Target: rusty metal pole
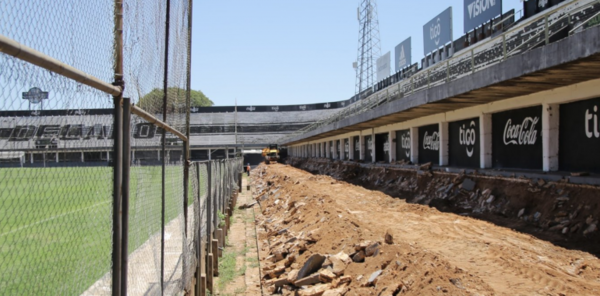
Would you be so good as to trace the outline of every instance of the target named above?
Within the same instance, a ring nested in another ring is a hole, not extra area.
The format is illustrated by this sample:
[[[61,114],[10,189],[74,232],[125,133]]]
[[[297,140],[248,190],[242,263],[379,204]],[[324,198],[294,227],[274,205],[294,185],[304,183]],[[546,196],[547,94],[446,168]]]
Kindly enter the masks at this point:
[[[114,73],[114,86],[121,86],[121,92],[117,95],[113,97],[114,102],[113,143],[113,222],[112,261],[113,265],[112,276],[112,296],[118,296],[122,295],[121,286],[122,273],[121,266],[121,237],[122,233],[121,224],[122,184],[122,112],[121,103],[123,96],[122,91],[124,87],[123,76],[123,39],[122,35],[123,31],[123,3],[119,0],[115,0],[114,17],[115,50]]]

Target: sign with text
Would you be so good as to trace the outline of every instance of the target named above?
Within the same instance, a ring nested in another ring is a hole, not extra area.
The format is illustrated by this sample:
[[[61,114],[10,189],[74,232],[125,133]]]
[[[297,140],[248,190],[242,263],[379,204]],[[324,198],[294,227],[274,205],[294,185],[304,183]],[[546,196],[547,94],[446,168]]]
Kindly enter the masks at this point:
[[[480,167],[480,143],[479,130],[480,132],[479,118],[473,118],[471,119],[463,120],[449,123],[449,165],[451,166],[477,168]]]
[[[375,136],[376,140],[375,142],[376,148],[375,146],[376,150],[375,157],[376,155],[376,161],[379,162],[380,161],[389,162],[390,145],[389,140],[389,134],[387,133],[383,133],[381,134],[376,134]]]
[[[402,130],[396,131],[396,160],[399,161],[401,160],[410,161],[411,152],[411,148],[410,129],[405,129],[407,130]]]
[[[452,41],[452,7],[449,7],[441,13],[435,17],[423,26],[424,55],[425,55],[436,50],[447,43]]]
[[[493,166],[496,168],[512,168],[535,169],[541,169],[543,156],[542,143],[542,106],[537,106],[507,111],[492,114],[492,148]]]
[[[502,0],[464,0],[464,34],[472,30],[486,22],[502,14]]]
[[[559,135],[559,169],[571,171],[587,171],[600,172],[600,153],[598,153],[600,146],[600,98],[581,101],[560,105],[559,118],[560,116]]]
[[[397,72],[401,70],[403,68],[411,65],[411,37],[409,37],[395,47],[395,71]]]
[[[431,162],[435,165],[439,164],[439,153],[440,143],[439,128],[439,124],[432,124],[434,125],[423,126],[418,128],[419,138],[419,154],[418,152],[419,163],[424,163]]]
[[[389,51],[380,57],[379,57],[376,62],[377,66],[377,81],[380,81],[390,76],[391,69],[390,64],[390,53]]]

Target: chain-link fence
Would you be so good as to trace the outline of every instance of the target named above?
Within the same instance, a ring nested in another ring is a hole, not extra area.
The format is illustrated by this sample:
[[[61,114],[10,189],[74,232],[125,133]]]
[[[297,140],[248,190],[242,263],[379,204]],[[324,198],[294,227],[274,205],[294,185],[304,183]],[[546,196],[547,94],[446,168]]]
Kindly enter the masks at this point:
[[[189,162],[189,143],[191,0],[144,1],[140,0],[60,1],[33,0],[29,1],[5,1],[0,4],[0,81],[0,245],[0,295],[173,295],[192,288],[193,279],[206,272],[207,266],[202,264],[212,241],[207,239],[208,234],[214,235],[230,201],[241,171],[241,159],[196,164]]]

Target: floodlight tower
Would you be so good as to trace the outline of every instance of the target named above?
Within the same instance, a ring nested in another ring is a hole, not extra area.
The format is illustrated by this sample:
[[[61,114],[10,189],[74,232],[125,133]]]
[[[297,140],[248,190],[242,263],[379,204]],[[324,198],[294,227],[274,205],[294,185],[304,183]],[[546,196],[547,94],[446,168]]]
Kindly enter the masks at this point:
[[[360,0],[360,4],[357,10],[357,16],[359,24],[359,29],[358,50],[356,66],[356,93],[357,95],[374,84],[375,80],[375,71],[376,59],[380,56],[381,48],[380,43],[377,7],[375,0]]]

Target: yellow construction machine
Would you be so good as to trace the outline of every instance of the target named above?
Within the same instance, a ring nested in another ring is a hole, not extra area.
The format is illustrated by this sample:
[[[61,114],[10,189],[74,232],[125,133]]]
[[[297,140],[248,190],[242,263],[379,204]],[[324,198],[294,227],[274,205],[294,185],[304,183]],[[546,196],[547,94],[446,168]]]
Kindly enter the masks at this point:
[[[279,152],[278,145],[274,144],[272,144],[262,150],[262,155],[265,159],[265,163],[268,164],[279,161],[280,155],[279,157]]]

